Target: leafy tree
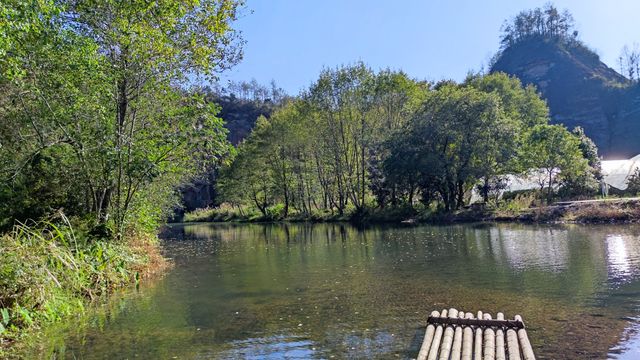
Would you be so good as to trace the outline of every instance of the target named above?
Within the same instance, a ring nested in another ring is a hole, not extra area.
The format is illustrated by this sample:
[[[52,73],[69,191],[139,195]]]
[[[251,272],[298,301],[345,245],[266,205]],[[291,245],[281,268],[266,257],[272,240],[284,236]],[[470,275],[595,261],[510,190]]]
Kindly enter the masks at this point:
[[[640,168],[636,168],[633,174],[629,177],[627,182],[628,186],[627,191],[628,192],[633,195],[640,195]]]
[[[395,206],[398,202],[398,197],[404,194],[408,195],[408,203],[412,205],[413,195],[416,189],[411,180],[407,183],[408,187],[398,187],[400,181],[388,181],[386,174],[391,174],[389,166],[395,165],[386,160],[389,156],[385,143],[389,138],[389,133],[404,128],[426,97],[430,85],[425,82],[417,82],[411,79],[403,72],[394,72],[388,69],[378,73],[375,77],[374,84],[374,104],[372,108],[372,116],[379,120],[374,121],[375,128],[372,132],[372,143],[369,150],[368,173],[369,186],[376,199],[378,206],[384,207],[388,200]],[[383,169],[386,165],[387,169]]]
[[[247,139],[238,146],[237,154],[230,165],[221,168],[220,179],[217,185],[221,198],[230,203],[238,206],[249,201],[265,216],[267,215],[267,208],[273,204],[275,195],[271,178],[270,170],[262,152],[263,135],[267,130],[270,125],[266,119],[262,116],[257,122],[253,132]]]
[[[584,157],[580,148],[580,139],[565,128],[559,125],[549,125],[545,124],[535,126],[526,134],[524,143],[520,149],[520,156],[527,169],[531,171],[541,171],[545,176],[540,181],[541,190],[546,189],[546,196],[549,203],[552,199],[554,186],[567,179],[574,179],[585,174],[588,170],[588,161]]]
[[[505,21],[502,27],[501,45],[504,49],[520,42],[540,37],[561,40],[559,41],[570,42],[576,41],[578,33],[574,28],[574,20],[571,14],[565,9],[562,13],[555,7],[549,3],[543,7],[521,12],[509,21]]]
[[[5,44],[22,44],[19,32],[8,31],[9,41],[3,41],[3,48],[9,48],[6,63],[13,64],[15,77],[2,79],[4,95],[0,141],[9,155],[2,159],[2,172],[8,186],[3,193],[12,193],[38,155],[52,148],[76,174],[68,194],[84,194],[84,210],[93,214],[97,222],[112,224],[119,238],[140,213],[133,213],[145,190],[164,183],[170,189],[195,172],[202,158],[219,157],[227,151],[222,121],[215,117],[218,108],[205,102],[203,96],[184,90],[189,75],[213,77],[216,72],[235,64],[241,55],[238,35],[231,27],[240,3],[233,1],[163,1],[159,2],[94,0],[79,2],[62,0],[55,11],[47,12],[48,7],[35,7],[36,15],[24,10],[20,2],[12,2],[1,11],[25,16],[23,23],[39,22],[30,36],[28,54]]]
[[[309,90],[308,99],[320,121],[322,130],[322,140],[328,145],[329,157],[332,161],[329,165],[334,175],[337,191],[336,203],[338,212],[342,214],[348,202],[352,203],[358,211],[364,207],[367,186],[366,165],[367,154],[372,142],[370,134],[374,127],[371,122],[374,118],[367,116],[372,106],[372,96],[373,73],[364,64],[360,63],[353,66],[323,71],[318,81]]]
[[[577,127],[572,130],[572,134],[579,139],[579,147],[583,158],[587,160],[587,166],[586,171],[568,176],[563,179],[559,193],[560,196],[565,197],[587,196],[596,194],[599,189],[600,182],[602,179],[601,161],[599,156],[597,147],[592,140],[588,138],[581,127]]]
[[[521,136],[527,129],[536,125],[548,123],[549,111],[545,101],[538,94],[534,86],[529,84],[524,89],[519,79],[510,76],[504,73],[498,72],[487,76],[475,75],[468,76],[464,84],[484,92],[492,93],[498,96],[506,118],[510,119],[518,129],[513,132],[512,136],[504,139],[505,141],[502,145],[502,150],[494,160],[492,167],[493,171],[487,172],[479,188],[485,203],[489,201],[489,193],[498,191],[505,186],[504,182],[492,177],[521,171],[517,150],[523,140]]]
[[[547,123],[549,118],[549,111],[545,101],[540,96],[534,86],[530,84],[523,87],[521,81],[516,77],[500,72],[487,75],[469,75],[463,84],[488,93],[495,93],[500,99],[502,108],[506,116],[526,128],[541,124]]]

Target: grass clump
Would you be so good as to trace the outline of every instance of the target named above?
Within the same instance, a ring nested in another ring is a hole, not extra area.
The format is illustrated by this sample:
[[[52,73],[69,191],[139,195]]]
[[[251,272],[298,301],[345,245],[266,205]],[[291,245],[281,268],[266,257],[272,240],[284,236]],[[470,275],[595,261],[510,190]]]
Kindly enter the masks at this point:
[[[82,230],[75,232],[67,218],[60,214],[56,219],[17,225],[9,232],[0,237],[0,358],[8,355],[9,345],[34,330],[41,328],[45,324],[55,322],[71,315],[83,312],[87,302],[132,282],[137,282],[150,266],[160,267],[164,261],[151,237],[137,235],[129,238],[134,240],[126,243],[95,237]]]
[[[260,215],[254,210],[247,207],[239,207],[233,206],[227,203],[224,203],[219,206],[214,208],[202,208],[189,212],[185,213],[182,220],[185,222],[213,222],[236,221],[245,221]]]

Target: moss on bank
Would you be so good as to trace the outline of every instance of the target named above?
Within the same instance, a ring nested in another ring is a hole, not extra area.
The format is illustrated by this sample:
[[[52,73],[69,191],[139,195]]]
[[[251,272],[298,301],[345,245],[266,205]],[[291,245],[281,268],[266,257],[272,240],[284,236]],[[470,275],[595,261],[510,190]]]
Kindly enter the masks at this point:
[[[74,229],[66,218],[63,216],[54,220],[18,225],[10,232],[0,237],[0,359],[13,356],[16,345],[35,333],[45,325],[59,321],[69,316],[84,312],[87,304],[128,284],[134,283],[164,269],[169,264],[160,254],[157,237],[142,233],[131,233],[121,242],[97,238],[79,228]]]

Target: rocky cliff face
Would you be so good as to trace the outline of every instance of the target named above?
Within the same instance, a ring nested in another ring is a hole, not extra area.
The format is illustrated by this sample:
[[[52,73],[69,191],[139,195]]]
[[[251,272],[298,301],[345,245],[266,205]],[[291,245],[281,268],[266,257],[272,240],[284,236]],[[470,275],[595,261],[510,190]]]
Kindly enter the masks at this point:
[[[579,43],[565,44],[550,40],[536,39],[519,43],[503,50],[490,71],[495,72],[502,72],[519,77],[524,84],[534,84],[548,103],[553,123],[563,124],[570,129],[576,126],[584,127],[585,133],[597,144],[600,154],[607,159],[629,158],[640,153],[640,85],[631,85],[627,79],[600,61],[599,56]]]

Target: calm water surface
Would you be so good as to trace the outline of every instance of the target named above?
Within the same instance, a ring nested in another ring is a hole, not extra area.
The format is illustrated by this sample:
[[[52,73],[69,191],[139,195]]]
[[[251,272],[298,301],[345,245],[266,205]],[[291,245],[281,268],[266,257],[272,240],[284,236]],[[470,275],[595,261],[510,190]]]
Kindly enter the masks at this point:
[[[451,307],[467,311],[504,312],[507,317],[522,314],[538,358],[614,358],[629,359],[640,358],[640,227],[628,225],[569,226],[477,225],[355,228],[344,224],[294,225],[174,225],[163,231],[165,253],[176,265],[164,278],[125,293],[96,310],[95,315],[66,327],[37,350],[41,356],[77,359],[205,359],[414,358],[422,340],[427,313]]]

